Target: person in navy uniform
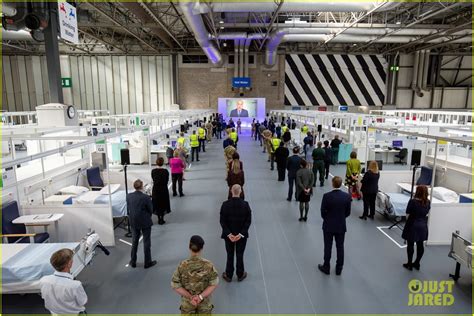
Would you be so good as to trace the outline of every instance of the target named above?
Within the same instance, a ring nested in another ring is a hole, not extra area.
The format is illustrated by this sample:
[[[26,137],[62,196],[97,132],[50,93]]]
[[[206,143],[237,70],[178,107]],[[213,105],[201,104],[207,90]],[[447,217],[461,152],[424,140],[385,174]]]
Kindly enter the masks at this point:
[[[335,176],[332,180],[333,191],[324,194],[321,204],[321,216],[323,220],[324,252],[324,263],[318,265],[318,269],[322,272],[328,275],[330,274],[330,263],[333,239],[335,239],[337,252],[336,271],[336,275],[341,275],[344,261],[344,241],[346,230],[346,218],[350,215],[351,209],[351,198],[349,194],[340,190],[342,183],[342,177]]]
[[[244,104],[244,101],[242,100],[238,100],[240,101],[237,101],[236,109],[231,110],[230,115],[230,117],[249,117],[249,115],[248,110],[247,110],[243,108]]]
[[[153,225],[152,218],[153,206],[151,197],[144,193],[143,192],[143,182],[138,179],[133,184],[135,192],[127,194],[127,201],[130,213],[129,217],[132,235],[132,240],[131,259],[129,264],[131,268],[136,268],[137,252],[140,237],[143,233],[143,242],[145,261],[144,268],[147,269],[157,264],[157,260],[152,260],[151,255],[151,228]]]

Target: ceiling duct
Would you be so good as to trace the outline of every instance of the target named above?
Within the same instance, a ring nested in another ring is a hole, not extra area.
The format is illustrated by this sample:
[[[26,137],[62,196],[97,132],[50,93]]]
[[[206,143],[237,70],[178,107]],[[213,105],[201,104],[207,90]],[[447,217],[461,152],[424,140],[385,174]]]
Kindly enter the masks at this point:
[[[365,12],[373,9],[385,1],[364,2],[348,1],[343,2],[339,1],[331,2],[284,2],[281,7],[280,12],[306,12],[310,11],[323,12]],[[211,12],[229,12],[233,13],[244,12],[274,12],[276,8],[274,1],[256,2],[236,2],[226,2],[212,3],[210,7],[204,4],[202,5],[198,3],[195,5],[193,13],[196,14],[205,14]],[[379,10],[382,11],[392,10],[401,4],[403,2],[388,2]]]
[[[209,38],[209,33],[206,28],[204,24],[203,20],[200,14],[194,14],[193,7],[197,4],[194,2],[190,2],[180,1],[180,7],[186,20],[193,32],[196,40],[199,44],[210,61],[216,66],[220,67],[223,63],[222,55]]]

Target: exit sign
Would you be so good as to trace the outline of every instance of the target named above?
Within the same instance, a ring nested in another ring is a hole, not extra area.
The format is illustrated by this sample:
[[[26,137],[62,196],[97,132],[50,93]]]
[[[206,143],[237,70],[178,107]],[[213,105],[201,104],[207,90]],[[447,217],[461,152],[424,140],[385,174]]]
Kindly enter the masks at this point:
[[[72,86],[72,78],[61,78],[62,87],[65,88],[71,88]]]

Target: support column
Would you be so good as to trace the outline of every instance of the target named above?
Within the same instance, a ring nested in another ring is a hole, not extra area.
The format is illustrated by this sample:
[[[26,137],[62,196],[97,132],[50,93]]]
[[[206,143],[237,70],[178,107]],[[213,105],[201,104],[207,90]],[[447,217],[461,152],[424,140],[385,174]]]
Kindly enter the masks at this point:
[[[172,79],[173,85],[173,102],[176,104],[180,104],[179,93],[179,71],[178,66],[179,68],[178,61],[178,56],[177,54],[173,54],[171,59],[172,67],[172,71],[173,81]]]
[[[48,73],[48,78],[50,93],[50,99],[52,103],[64,103],[61,79],[61,74],[59,53],[58,40],[58,27],[57,4],[56,2],[49,2],[49,13],[50,17],[48,27],[44,31],[46,56]]]

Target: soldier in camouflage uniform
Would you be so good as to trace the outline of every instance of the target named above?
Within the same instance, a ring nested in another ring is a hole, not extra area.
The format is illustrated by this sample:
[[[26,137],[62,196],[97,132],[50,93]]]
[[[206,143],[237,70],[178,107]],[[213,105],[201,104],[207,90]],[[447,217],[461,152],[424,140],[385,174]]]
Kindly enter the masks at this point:
[[[204,240],[199,236],[191,236],[189,247],[191,253],[191,257],[181,262],[172,277],[171,286],[182,298],[180,309],[182,314],[211,314],[214,306],[211,304],[210,296],[217,286],[219,280],[218,273],[213,264],[208,260],[202,258],[201,254],[204,244]]]
[[[270,163],[272,148],[271,141],[272,137],[272,133],[269,129],[265,129],[262,134],[264,145],[263,153],[267,152],[268,154],[268,160]]]

